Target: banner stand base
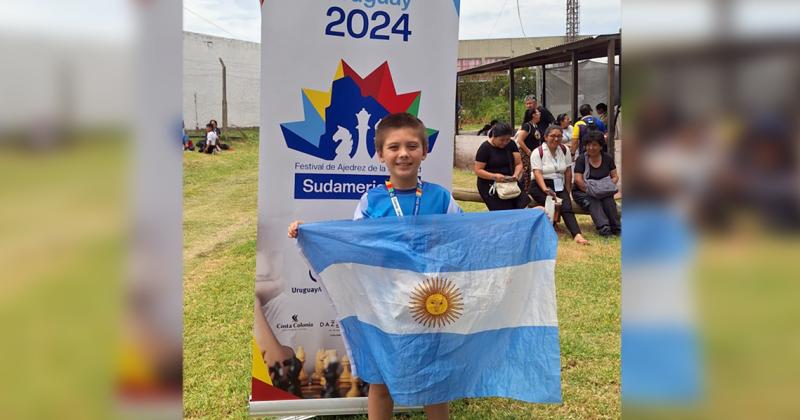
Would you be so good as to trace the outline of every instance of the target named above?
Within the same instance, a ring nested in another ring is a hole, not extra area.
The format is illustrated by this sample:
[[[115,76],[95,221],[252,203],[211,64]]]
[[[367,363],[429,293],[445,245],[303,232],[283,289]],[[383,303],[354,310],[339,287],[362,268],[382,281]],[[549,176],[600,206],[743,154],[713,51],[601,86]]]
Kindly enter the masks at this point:
[[[298,420],[305,419],[318,415],[340,415],[363,414],[367,413],[367,397],[359,397],[357,398],[345,398],[302,400],[251,401],[249,404],[249,415],[253,417],[260,416],[292,416],[290,418]],[[394,412],[420,411],[424,408],[418,405],[414,407],[395,407]]]

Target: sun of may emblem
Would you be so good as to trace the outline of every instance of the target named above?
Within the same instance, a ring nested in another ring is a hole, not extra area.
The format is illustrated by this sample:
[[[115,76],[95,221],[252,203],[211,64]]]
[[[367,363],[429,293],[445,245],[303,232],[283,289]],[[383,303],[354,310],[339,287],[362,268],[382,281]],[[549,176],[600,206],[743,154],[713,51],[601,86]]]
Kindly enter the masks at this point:
[[[463,307],[463,300],[461,291],[448,278],[434,277],[425,280],[415,288],[411,295],[410,310],[415,321],[427,327],[440,327],[454,322],[462,315]]]

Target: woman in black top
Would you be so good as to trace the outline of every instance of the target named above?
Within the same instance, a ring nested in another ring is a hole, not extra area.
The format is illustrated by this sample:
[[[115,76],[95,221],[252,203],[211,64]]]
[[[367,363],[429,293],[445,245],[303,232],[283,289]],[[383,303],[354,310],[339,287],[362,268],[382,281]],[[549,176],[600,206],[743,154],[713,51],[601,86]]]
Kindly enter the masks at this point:
[[[530,162],[531,151],[541,145],[543,140],[543,133],[538,126],[540,125],[541,113],[537,108],[530,110],[526,110],[523,122],[519,130],[517,131],[516,140],[521,153],[521,158],[523,165],[522,186],[524,191],[528,191],[531,179],[530,176],[531,171]]]
[[[516,198],[504,200],[488,192],[494,182],[517,182],[523,170],[519,151],[515,143],[511,141],[512,129],[507,123],[497,123],[490,129],[490,138],[480,146],[476,154],[474,169],[477,179],[477,188],[484,202],[489,210],[506,210],[520,208],[527,204],[526,199],[528,194],[521,194]]]
[[[621,231],[620,220],[613,194],[600,198],[593,197],[587,194],[585,179],[599,180],[609,176],[615,185],[618,181],[618,177],[615,164],[611,155],[602,152],[604,140],[601,132],[597,131],[588,133],[586,141],[586,153],[579,156],[575,163],[574,169],[575,187],[572,191],[573,199],[582,207],[589,210],[594,224],[598,232],[602,236],[619,235]],[[588,178],[586,175],[588,168]]]

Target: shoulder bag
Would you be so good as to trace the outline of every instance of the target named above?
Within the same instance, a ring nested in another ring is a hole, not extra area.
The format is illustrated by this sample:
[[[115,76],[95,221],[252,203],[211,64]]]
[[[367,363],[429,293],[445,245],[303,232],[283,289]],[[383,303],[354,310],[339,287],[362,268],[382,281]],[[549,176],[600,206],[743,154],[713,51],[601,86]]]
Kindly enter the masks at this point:
[[[589,179],[591,164],[590,166],[589,156],[584,154],[583,156],[585,160],[584,180],[587,195],[596,199],[602,199],[612,195],[616,192],[617,188],[610,176],[610,175],[598,180]],[[601,157],[601,166],[602,164],[602,155]]]
[[[506,200],[516,198],[521,194],[521,190],[517,182],[512,181],[510,182],[501,182],[495,181],[488,192],[491,194],[496,194],[499,199]],[[513,158],[513,152],[510,151],[509,146],[506,146],[506,150],[510,158],[510,164],[512,175],[514,171]]]

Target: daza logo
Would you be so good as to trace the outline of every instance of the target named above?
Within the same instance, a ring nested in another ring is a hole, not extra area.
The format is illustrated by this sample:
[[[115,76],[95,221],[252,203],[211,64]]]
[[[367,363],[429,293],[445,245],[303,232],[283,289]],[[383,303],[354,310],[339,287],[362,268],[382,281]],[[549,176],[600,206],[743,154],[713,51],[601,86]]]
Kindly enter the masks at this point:
[[[318,325],[322,328],[334,328],[339,329],[339,325],[337,321],[335,320],[331,320],[329,321],[321,321]]]

